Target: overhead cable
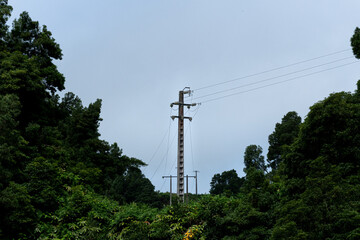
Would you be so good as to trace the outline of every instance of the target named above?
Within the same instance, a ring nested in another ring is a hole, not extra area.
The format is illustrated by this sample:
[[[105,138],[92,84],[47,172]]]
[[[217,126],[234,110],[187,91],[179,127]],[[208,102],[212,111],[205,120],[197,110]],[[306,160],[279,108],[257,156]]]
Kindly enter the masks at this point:
[[[168,149],[165,154],[157,167],[152,176],[150,179],[151,180],[153,179],[160,167],[165,159],[167,159],[168,151]],[[171,142],[170,141],[170,145],[167,147],[169,148],[171,147],[176,137],[176,134],[174,134],[174,135]]]
[[[192,91],[197,91],[213,87],[225,84],[243,79],[256,76],[274,71],[289,67],[312,61],[330,56],[338,54],[352,50],[350,49],[351,48],[335,52],[320,56],[305,60],[294,63],[287,65],[271,69],[257,73],[248,75],[246,76],[240,77],[225,81],[209,85],[195,89]]]
[[[313,75],[327,71],[328,71],[346,66],[354,64],[359,62],[360,61],[356,61],[348,63],[345,64],[330,68],[315,72],[299,76],[291,78],[286,80],[280,81],[270,84],[254,88],[244,91],[234,93],[219,97],[211,99],[206,100],[200,103],[205,103],[218,100],[224,98],[225,98],[236,95],[253,91],[271,86],[276,85],[287,82],[295,80],[301,78]]]
[[[194,100],[206,97],[215,95],[226,92],[234,90],[241,88],[250,86],[255,85],[260,83],[265,82],[279,78],[302,72],[316,68],[331,64],[353,58],[353,56],[349,57],[348,57],[325,63],[310,67],[299,70],[285,74],[273,77],[258,81],[242,85],[228,89],[223,90],[212,93],[197,97],[193,98]]]
[[[144,166],[145,168],[144,173],[147,169],[147,168],[154,158],[158,152],[165,139],[167,134],[171,135],[170,134],[170,130],[172,122],[170,120],[169,122],[169,126],[162,139],[157,147],[155,151],[148,162],[146,166]],[[171,115],[171,110],[170,113]]]

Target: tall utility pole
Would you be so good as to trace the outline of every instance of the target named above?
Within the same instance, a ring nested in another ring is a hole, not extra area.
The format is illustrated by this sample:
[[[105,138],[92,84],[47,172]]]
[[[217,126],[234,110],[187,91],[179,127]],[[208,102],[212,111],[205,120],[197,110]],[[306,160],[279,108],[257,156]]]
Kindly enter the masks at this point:
[[[192,118],[184,116],[184,106],[188,107],[189,108],[192,106],[196,106],[196,104],[195,103],[191,104],[185,104],[184,101],[184,94],[191,94],[191,91],[189,87],[187,87],[182,90],[183,91],[179,91],[179,100],[178,102],[170,103],[172,108],[174,104],[179,106],[178,112],[178,116],[171,116],[172,119],[178,118],[178,143],[177,164],[177,194],[179,198],[179,200],[184,202],[184,119],[189,119],[191,122]]]

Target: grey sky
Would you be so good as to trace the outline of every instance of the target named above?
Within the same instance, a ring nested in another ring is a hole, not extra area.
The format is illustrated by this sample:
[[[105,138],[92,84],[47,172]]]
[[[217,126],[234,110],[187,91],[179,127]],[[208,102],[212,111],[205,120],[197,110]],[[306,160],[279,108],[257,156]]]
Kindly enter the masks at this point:
[[[85,106],[99,98],[103,100],[102,115],[103,121],[100,128],[101,137],[110,143],[117,142],[125,154],[151,163],[143,170],[159,191],[169,190],[169,182],[162,179],[161,175],[176,174],[176,139],[168,150],[168,143],[175,137],[177,122],[170,122],[170,102],[177,101],[178,91],[186,87],[194,89],[271,69],[350,48],[349,41],[356,26],[360,26],[360,1],[310,0],[240,1],[222,0],[172,1],[130,0],[126,1],[114,0],[95,1],[87,0],[8,0],[14,8],[13,16],[17,17],[21,11],[28,11],[32,19],[46,25],[63,50],[64,58],[57,63],[59,68],[66,78],[66,90],[78,94]],[[267,152],[267,136],[273,132],[276,123],[289,111],[297,111],[304,119],[310,106],[333,92],[354,90],[356,82],[360,77],[360,69],[358,63],[277,85],[207,103],[201,105],[186,135],[185,156],[185,174],[193,175],[193,170],[199,170],[199,192],[208,192],[211,179],[214,174],[234,169],[242,176],[244,150],[247,145],[258,144]],[[351,50],[342,53],[250,78],[195,92],[193,98],[217,91],[251,83],[352,56]],[[355,58],[342,61],[238,90],[242,91],[352,62]],[[194,191],[193,179],[189,190]],[[217,97],[213,96],[195,102]]]

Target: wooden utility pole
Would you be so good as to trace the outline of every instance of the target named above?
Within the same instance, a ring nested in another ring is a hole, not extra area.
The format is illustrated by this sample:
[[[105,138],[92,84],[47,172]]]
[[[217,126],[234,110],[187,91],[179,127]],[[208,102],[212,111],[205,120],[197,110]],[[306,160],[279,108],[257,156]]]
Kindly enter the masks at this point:
[[[169,106],[173,107],[173,105],[178,105],[179,109],[178,110],[178,116],[171,116],[172,119],[178,118],[178,143],[177,164],[177,194],[179,198],[179,200],[184,202],[184,119],[189,119],[191,122],[192,118],[184,116],[184,106],[188,107],[189,108],[192,106],[196,106],[196,104],[195,103],[191,104],[185,104],[184,101],[184,94],[191,94],[191,91],[189,87],[187,87],[182,90],[183,91],[179,91],[179,101],[173,103]]]

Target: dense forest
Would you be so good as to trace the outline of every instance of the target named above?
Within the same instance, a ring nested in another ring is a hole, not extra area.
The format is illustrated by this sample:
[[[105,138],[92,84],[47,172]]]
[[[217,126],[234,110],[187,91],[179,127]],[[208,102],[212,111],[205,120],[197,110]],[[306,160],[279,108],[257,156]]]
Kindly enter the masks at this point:
[[[27,12],[23,12],[9,28],[8,22],[12,9],[6,0],[0,0],[0,214],[0,239],[202,239],[290,239],[294,240],[307,239],[360,239],[360,81],[355,91],[334,93],[310,107],[310,111],[303,121],[296,112],[289,112],[277,123],[273,132],[268,138],[270,146],[265,160],[261,146],[249,145],[244,152],[245,177],[240,178],[234,169],[214,175],[210,184],[210,194],[192,198],[189,204],[176,203],[168,207],[168,194],[154,191],[154,187],[139,169],[146,164],[141,160],[123,155],[120,147],[100,139],[98,130],[100,122],[101,99],[85,107],[74,93],[66,93],[60,99],[59,92],[64,90],[65,79],[53,62],[62,58],[62,51],[49,30],[32,19]],[[360,29],[356,28],[351,43],[355,57],[360,59]]]

